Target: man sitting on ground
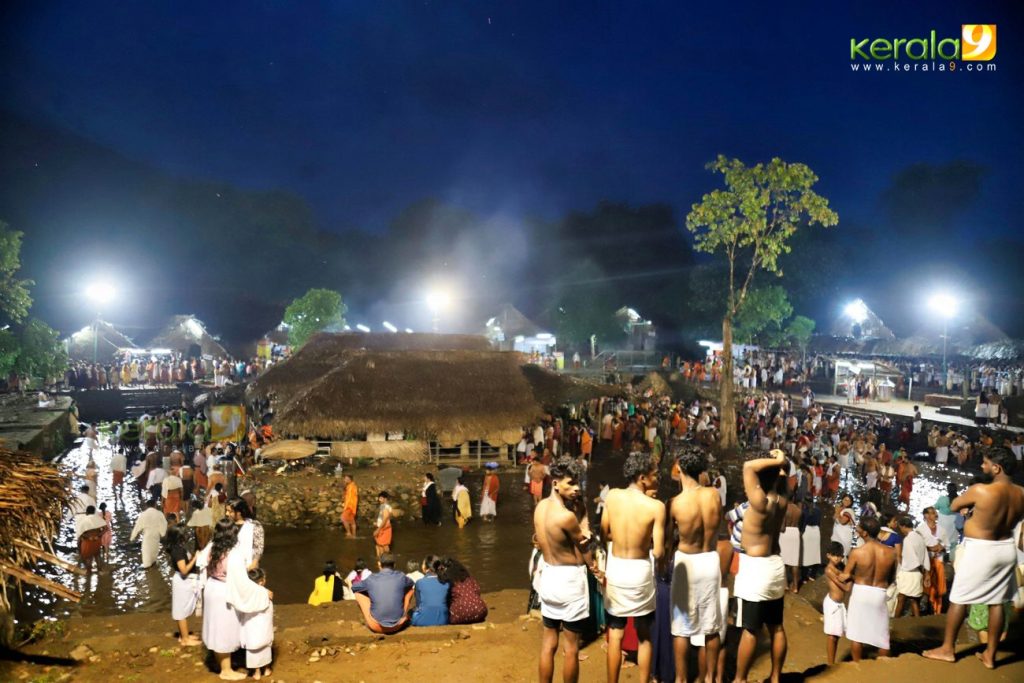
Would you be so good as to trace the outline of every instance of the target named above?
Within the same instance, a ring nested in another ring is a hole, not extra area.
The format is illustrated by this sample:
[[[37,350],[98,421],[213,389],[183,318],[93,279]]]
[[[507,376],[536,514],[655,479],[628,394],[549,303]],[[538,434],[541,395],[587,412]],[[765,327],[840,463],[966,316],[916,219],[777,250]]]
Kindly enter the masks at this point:
[[[385,552],[379,558],[380,572],[371,575],[352,587],[354,594],[367,626],[373,633],[392,634],[404,629],[409,623],[408,613],[414,587],[413,581],[403,573],[395,570],[395,559],[391,553]]]

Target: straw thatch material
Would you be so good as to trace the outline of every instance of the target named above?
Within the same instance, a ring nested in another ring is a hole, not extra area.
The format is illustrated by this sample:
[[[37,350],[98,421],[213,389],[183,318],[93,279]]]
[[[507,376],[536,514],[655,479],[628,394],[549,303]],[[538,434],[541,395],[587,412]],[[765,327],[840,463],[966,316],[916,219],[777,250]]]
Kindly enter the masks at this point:
[[[349,441],[339,442],[331,443],[331,457],[338,459],[356,458],[395,459],[410,462],[421,462],[429,459],[429,444],[424,441]]]
[[[650,392],[652,396],[663,396],[672,394],[672,388],[664,378],[659,374],[655,372],[651,372],[640,381],[636,388],[639,393],[644,394]]]
[[[187,354],[193,345],[199,345],[202,354],[217,358],[226,357],[230,355],[223,345],[208,332],[202,322],[192,315],[174,315],[160,333],[150,341],[149,348],[168,348],[183,354]]]
[[[332,370],[342,365],[353,352],[368,351],[486,351],[491,348],[484,337],[468,335],[445,335],[420,333],[384,334],[346,332],[342,333],[317,333],[289,359],[273,366],[260,376],[254,384],[254,391],[261,396],[273,395],[278,402],[285,402]]]
[[[105,363],[110,363],[121,349],[128,349],[137,348],[136,344],[127,336],[118,330],[111,324],[102,320],[97,323],[98,334],[94,335],[93,325],[89,325],[71,335],[66,341],[68,354],[71,360],[92,362],[94,357],[94,344],[97,361]]]
[[[24,543],[31,547],[52,549],[51,540],[57,533],[64,513],[70,506],[70,482],[65,476],[32,454],[0,448],[0,611],[10,608],[6,598],[7,581],[10,577],[19,582],[25,574],[17,568],[33,564],[38,555],[27,550]]]
[[[341,440],[371,433],[402,431],[423,438],[435,439],[444,443],[461,443],[482,438],[493,445],[517,442],[520,436],[519,428],[532,422],[542,411],[520,369],[518,354],[487,351],[451,351],[355,352],[345,353],[341,362],[307,388],[299,392],[276,413],[275,426],[281,433],[322,436]]]
[[[297,439],[295,440],[283,440],[275,441],[261,449],[260,453],[260,457],[267,460],[294,460],[309,457],[315,454],[318,449],[317,444],[306,440]]]
[[[574,377],[559,374],[533,364],[523,364],[520,370],[529,383],[537,400],[547,409],[556,409],[565,403],[579,403],[602,397],[621,397],[626,393],[623,387],[607,384],[602,384]]]

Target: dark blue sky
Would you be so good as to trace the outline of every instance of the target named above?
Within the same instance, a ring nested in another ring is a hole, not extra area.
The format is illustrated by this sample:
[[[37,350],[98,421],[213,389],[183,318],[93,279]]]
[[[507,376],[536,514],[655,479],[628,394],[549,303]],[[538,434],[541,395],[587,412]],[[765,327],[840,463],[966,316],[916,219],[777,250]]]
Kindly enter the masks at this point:
[[[1020,234],[1022,218],[1022,24],[1014,3],[893,3],[771,2],[665,3],[431,2],[26,2],[7,9],[2,25],[2,105],[23,116],[59,125],[138,159],[185,176],[221,179],[247,186],[288,188],[308,199],[326,229],[380,229],[413,200],[430,195],[481,211],[553,216],[606,199],[639,203],[665,201],[684,211],[715,181],[702,167],[719,152],[753,161],[779,156],[811,165],[844,221],[864,225],[879,221],[878,199],[898,171],[916,162],[974,161],[987,169],[980,199],[953,223],[962,236],[978,231]],[[998,24],[997,73],[850,73],[850,37],[958,36],[960,23]]]

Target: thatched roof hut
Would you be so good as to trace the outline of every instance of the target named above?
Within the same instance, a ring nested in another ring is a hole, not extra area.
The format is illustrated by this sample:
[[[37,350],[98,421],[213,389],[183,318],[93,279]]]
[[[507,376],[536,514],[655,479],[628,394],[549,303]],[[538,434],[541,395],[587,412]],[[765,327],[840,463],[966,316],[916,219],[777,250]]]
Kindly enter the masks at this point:
[[[72,334],[65,342],[68,355],[72,360],[90,362],[94,361],[94,354],[97,361],[104,363],[110,363],[121,349],[137,348],[136,344],[127,336],[118,330],[113,324],[100,320],[96,325],[96,330],[94,335],[94,325],[91,324]]]
[[[645,394],[649,392],[654,396],[672,395],[672,388],[664,378],[658,372],[651,372],[644,377],[636,386],[636,390],[641,394]]]
[[[78,594],[56,583],[36,575],[26,567],[42,560],[68,568],[67,563],[52,554],[51,540],[57,533],[64,512],[68,509],[70,500],[70,484],[67,478],[32,454],[0,448],[0,613],[10,611],[5,591],[9,581],[30,583],[67,599],[78,600]]]
[[[520,367],[522,373],[530,385],[537,400],[544,408],[553,409],[567,403],[579,403],[601,397],[621,397],[626,393],[622,386],[607,384],[601,384],[579,378],[559,374],[533,364],[525,364]]]
[[[446,444],[456,444],[481,439],[494,445],[518,442],[521,427],[536,419],[543,412],[522,372],[518,354],[487,351],[451,350],[433,351],[350,351],[332,356],[334,366],[309,386],[295,394],[275,415],[275,429],[281,433],[344,439],[397,430]]]
[[[226,357],[230,355],[224,346],[208,332],[204,325],[193,315],[174,315],[158,335],[151,340],[149,344],[150,348],[167,348],[187,356],[192,355],[198,349],[199,353],[217,358]]]
[[[315,335],[286,361],[273,366],[258,378],[254,384],[254,391],[261,396],[274,396],[278,402],[286,401],[335,368],[341,366],[353,352],[368,351],[487,351],[491,348],[484,337],[469,335],[446,335],[418,333],[393,334],[346,332],[342,333],[319,333]]]

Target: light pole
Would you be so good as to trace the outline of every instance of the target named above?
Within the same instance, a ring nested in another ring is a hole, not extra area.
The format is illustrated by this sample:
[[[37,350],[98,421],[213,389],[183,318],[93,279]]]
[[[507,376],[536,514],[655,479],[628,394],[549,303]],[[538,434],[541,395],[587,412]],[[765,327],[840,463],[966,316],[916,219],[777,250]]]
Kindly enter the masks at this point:
[[[931,309],[943,318],[943,390],[948,382],[947,347],[948,337],[948,323],[950,319],[956,315],[958,304],[957,300],[952,296],[946,293],[937,293],[930,298],[928,304]]]
[[[106,282],[97,282],[89,285],[85,291],[86,295],[95,306],[97,311],[93,326],[94,355],[93,362],[94,364],[98,362],[98,335],[101,310],[102,306],[112,300],[117,293],[113,286]]]

